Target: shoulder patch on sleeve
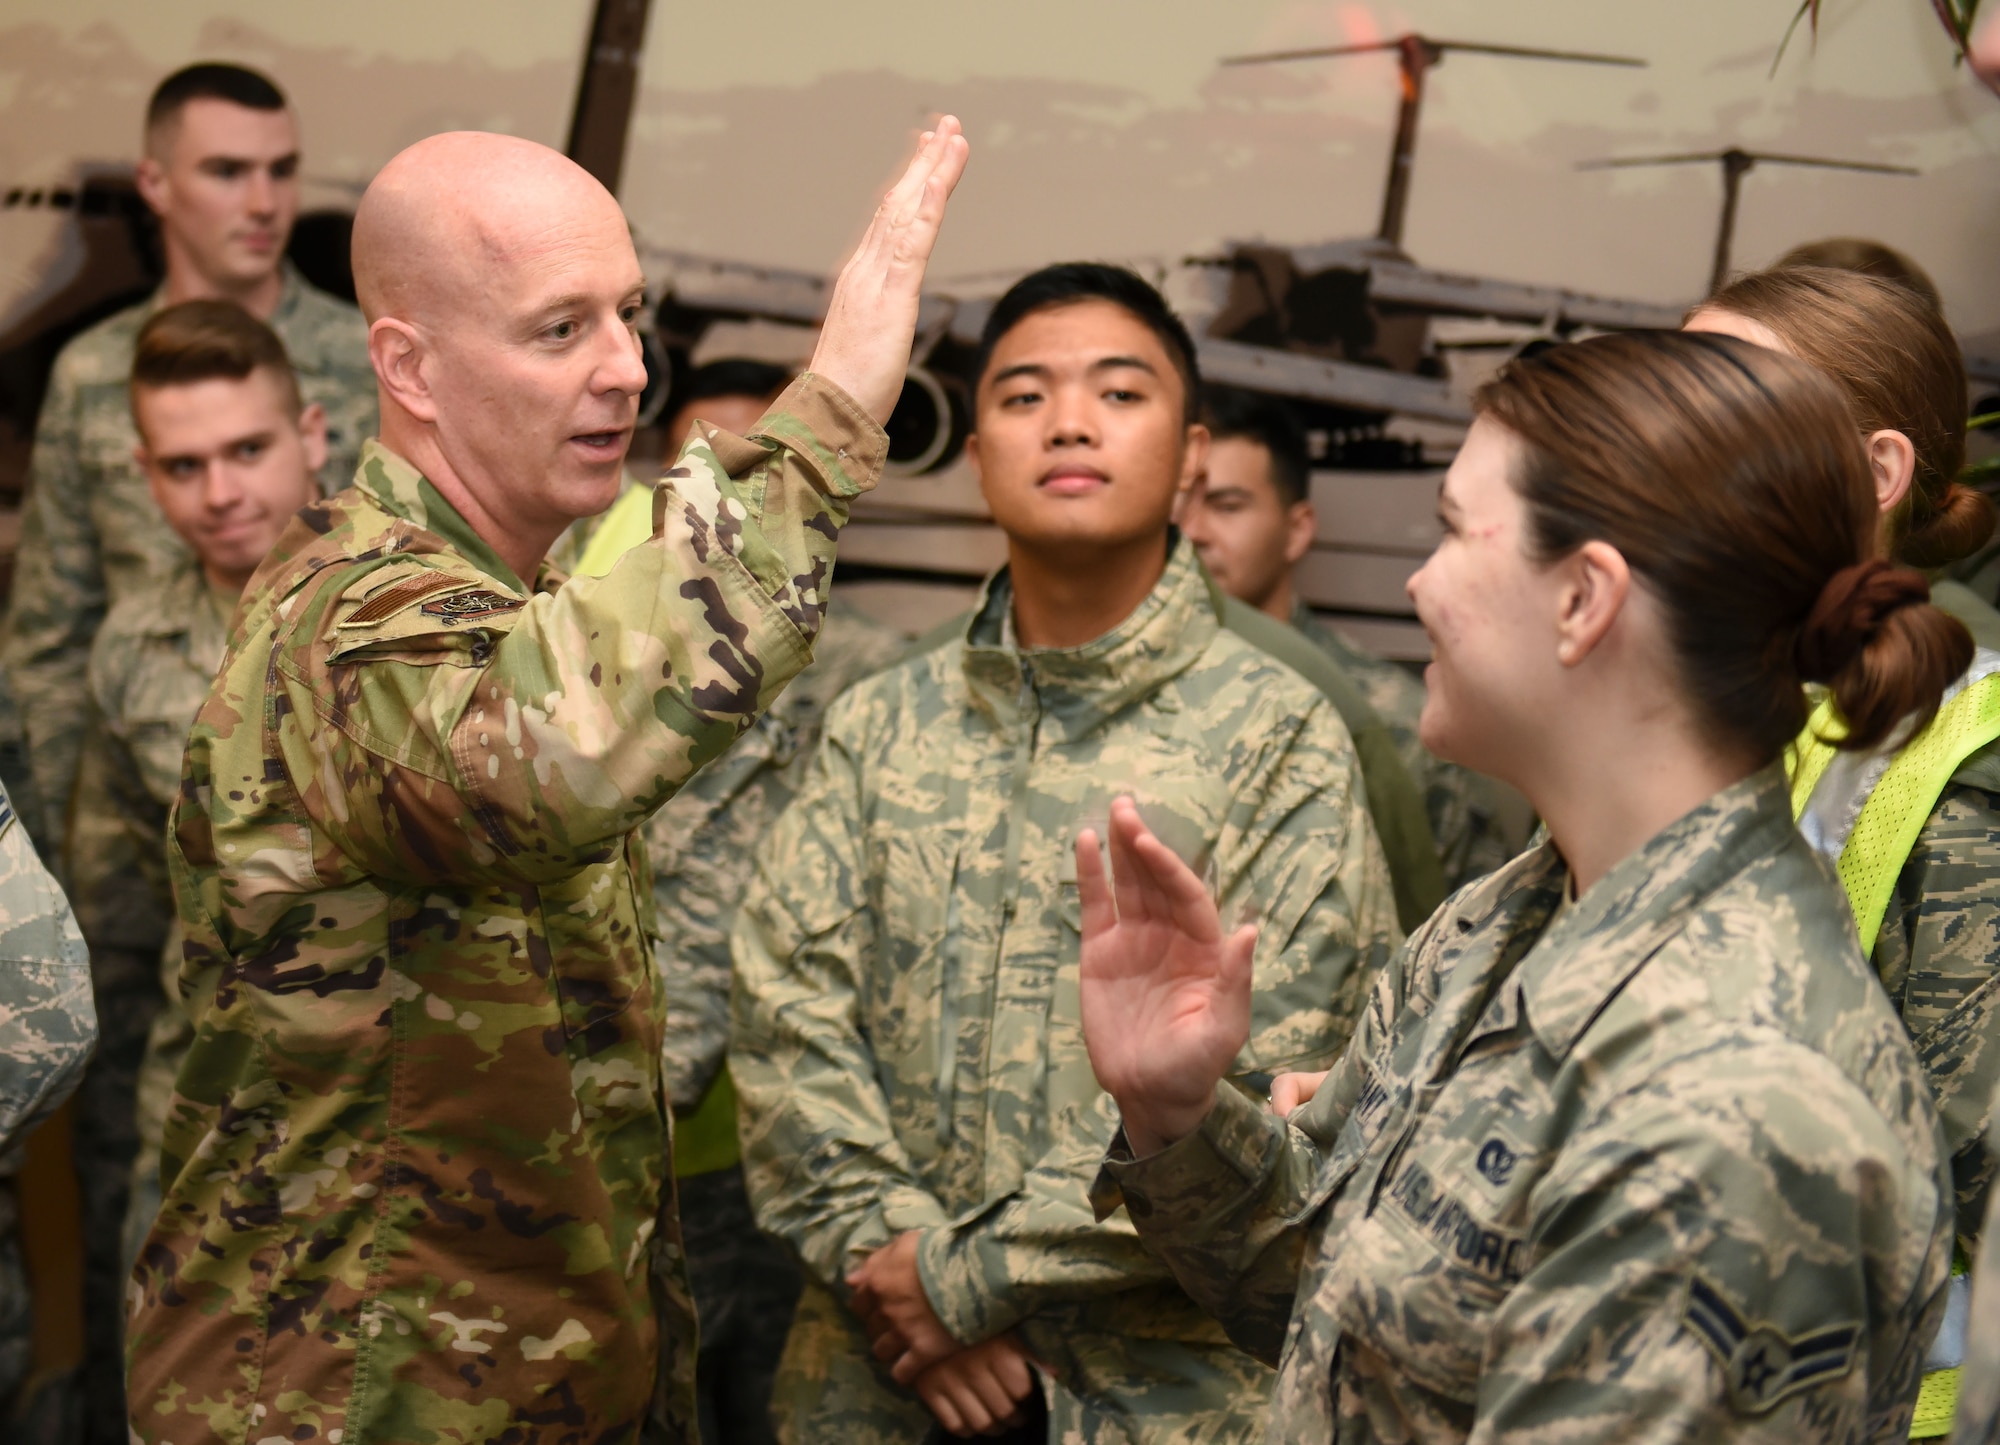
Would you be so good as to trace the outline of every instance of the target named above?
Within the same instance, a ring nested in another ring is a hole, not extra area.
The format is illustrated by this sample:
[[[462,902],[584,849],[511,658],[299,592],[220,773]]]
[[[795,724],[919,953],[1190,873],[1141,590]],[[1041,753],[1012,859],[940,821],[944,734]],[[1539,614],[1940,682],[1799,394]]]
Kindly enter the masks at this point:
[[[1862,1331],[1860,1324],[1840,1324],[1795,1339],[1770,1324],[1749,1322],[1720,1290],[1698,1275],[1691,1278],[1682,1322],[1712,1351],[1723,1370],[1731,1405],[1741,1414],[1765,1413],[1789,1396],[1845,1374],[1854,1364]]]

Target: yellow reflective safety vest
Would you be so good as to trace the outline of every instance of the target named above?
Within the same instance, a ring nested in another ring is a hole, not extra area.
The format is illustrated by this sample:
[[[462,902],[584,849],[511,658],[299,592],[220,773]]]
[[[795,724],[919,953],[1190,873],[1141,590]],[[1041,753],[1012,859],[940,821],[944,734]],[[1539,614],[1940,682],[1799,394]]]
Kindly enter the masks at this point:
[[[1806,840],[1835,863],[1853,914],[1864,953],[1872,956],[1898,876],[1951,778],[1972,755],[2000,737],[2000,651],[1981,646],[1967,672],[1953,684],[1932,723],[1913,738],[1897,739],[1871,753],[1842,753],[1834,745],[1844,730],[1828,697],[1812,710],[1806,728],[1787,752],[1794,815]],[[1971,1287],[1963,1258],[1955,1262],[1943,1325],[1929,1355],[1909,1438],[1938,1439],[1951,1433],[1964,1354]]]

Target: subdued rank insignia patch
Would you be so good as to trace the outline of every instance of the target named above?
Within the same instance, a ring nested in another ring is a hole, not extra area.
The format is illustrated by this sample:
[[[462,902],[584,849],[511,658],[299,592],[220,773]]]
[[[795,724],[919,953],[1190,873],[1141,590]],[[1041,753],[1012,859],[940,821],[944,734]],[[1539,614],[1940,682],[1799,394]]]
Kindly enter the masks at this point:
[[[473,621],[513,611],[525,606],[524,600],[486,589],[476,589],[433,599],[423,603],[420,610],[423,615],[454,624]]]
[[[12,827],[16,820],[16,815],[10,800],[4,791],[0,791],[0,836],[4,836],[8,829]]]
[[[1788,1396],[1847,1373],[1854,1363],[1861,1334],[1860,1324],[1842,1324],[1794,1339],[1767,1323],[1750,1324],[1716,1287],[1697,1276],[1691,1279],[1683,1323],[1709,1346],[1723,1369],[1731,1403],[1742,1414],[1765,1413]]]

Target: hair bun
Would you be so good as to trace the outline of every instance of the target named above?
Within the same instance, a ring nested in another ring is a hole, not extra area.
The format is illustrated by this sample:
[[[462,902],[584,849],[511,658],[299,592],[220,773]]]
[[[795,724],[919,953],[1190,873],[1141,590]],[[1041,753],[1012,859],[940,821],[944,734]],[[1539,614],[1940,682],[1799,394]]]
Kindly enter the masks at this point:
[[[1996,519],[1993,504],[1984,493],[1953,480],[1928,515],[1921,518],[1912,513],[1894,551],[1909,564],[1923,568],[1944,567],[1968,557],[1988,543],[1995,530]]]
[[[1901,609],[1929,601],[1930,586],[1923,574],[1877,557],[1844,568],[1828,579],[1798,638],[1794,655],[1801,679],[1830,684],[1881,631],[1888,618]]]

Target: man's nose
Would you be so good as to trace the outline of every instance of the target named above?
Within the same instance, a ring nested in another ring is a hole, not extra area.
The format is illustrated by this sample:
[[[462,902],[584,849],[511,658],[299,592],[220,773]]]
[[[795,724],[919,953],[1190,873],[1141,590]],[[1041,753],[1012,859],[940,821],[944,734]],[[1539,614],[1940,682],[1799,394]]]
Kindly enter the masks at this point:
[[[209,510],[218,512],[229,510],[242,499],[243,489],[233,467],[223,460],[212,460],[206,466],[203,478],[203,503]]]
[[[1058,446],[1093,445],[1099,440],[1100,431],[1093,409],[1085,398],[1060,388],[1053,397],[1049,413],[1048,443]]]
[[[622,323],[605,330],[610,342],[596,374],[596,391],[601,392],[621,392],[637,397],[644,389],[648,377],[640,338]]]
[[[276,185],[267,167],[252,166],[249,171],[247,204],[251,214],[262,217],[272,215],[276,210],[275,200]]]

